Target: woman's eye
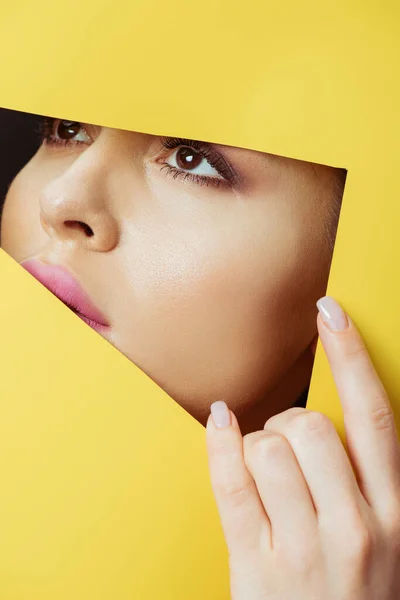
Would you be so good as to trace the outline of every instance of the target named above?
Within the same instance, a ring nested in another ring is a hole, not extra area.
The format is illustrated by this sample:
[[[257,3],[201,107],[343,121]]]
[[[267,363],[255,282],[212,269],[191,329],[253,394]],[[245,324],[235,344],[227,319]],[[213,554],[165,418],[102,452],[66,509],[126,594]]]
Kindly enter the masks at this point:
[[[224,179],[218,172],[208,161],[202,154],[194,149],[187,146],[181,146],[174,151],[172,155],[171,154],[164,162],[173,168],[192,173],[194,175],[210,177],[217,179]]]
[[[55,120],[52,129],[52,137],[56,140],[67,142],[75,142],[88,144],[91,143],[91,139],[82,124],[78,122],[74,122],[63,120]]]

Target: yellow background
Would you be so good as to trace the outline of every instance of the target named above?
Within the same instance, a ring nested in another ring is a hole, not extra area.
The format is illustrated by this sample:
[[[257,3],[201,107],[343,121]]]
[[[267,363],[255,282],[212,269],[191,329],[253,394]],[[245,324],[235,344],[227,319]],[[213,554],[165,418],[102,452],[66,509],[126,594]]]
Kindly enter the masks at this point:
[[[329,290],[347,309],[362,332],[400,420],[400,287],[398,281],[400,204],[398,158],[400,89],[398,81],[400,12],[397,2],[294,0],[271,1],[204,0],[200,2],[149,0],[138,2],[18,0],[0,3],[0,107],[158,134],[188,137],[241,146],[349,169]],[[5,600],[110,600],[199,600],[228,599],[227,556],[208,482],[203,429],[127,360],[80,321],[4,254],[0,254],[1,297],[0,506],[0,597]],[[323,354],[318,352],[308,407],[328,413],[343,436],[341,410]]]

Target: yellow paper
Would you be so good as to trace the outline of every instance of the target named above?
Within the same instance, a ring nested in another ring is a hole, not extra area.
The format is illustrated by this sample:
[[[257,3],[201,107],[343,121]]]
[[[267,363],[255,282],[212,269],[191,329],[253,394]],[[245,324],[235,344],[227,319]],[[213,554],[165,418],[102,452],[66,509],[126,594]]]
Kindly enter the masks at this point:
[[[340,2],[330,6],[316,1],[252,2],[206,0],[197,6],[179,0],[172,5],[158,0],[109,6],[109,2],[20,1],[0,7],[1,107],[136,131],[213,141],[348,169],[348,174],[329,288],[359,326],[400,419],[398,312],[400,289],[395,275],[398,261],[399,186],[396,166],[397,158],[399,85],[395,76],[399,62],[399,10],[394,2]],[[0,505],[0,597],[9,600],[64,598],[198,600],[228,598],[227,556],[209,485],[202,427],[115,349],[82,324],[3,253],[0,257],[1,289],[1,400],[0,443],[2,494]],[[327,413],[343,435],[341,409],[323,354],[318,352],[308,407]]]

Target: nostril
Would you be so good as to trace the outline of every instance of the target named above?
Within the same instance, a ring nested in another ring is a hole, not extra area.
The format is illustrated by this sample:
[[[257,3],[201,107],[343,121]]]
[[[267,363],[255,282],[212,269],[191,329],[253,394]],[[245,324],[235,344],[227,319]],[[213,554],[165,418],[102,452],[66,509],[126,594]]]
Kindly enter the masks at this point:
[[[70,229],[78,229],[82,231],[87,237],[91,237],[95,234],[94,233],[90,226],[83,222],[77,221],[66,221],[65,220],[64,225]]]

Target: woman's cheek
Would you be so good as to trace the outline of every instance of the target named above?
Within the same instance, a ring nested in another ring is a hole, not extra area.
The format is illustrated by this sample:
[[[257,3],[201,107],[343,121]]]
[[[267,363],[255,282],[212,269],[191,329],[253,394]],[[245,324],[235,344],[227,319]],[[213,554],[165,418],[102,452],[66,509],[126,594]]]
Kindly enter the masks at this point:
[[[132,330],[129,336],[129,357],[169,390],[174,381],[180,382],[179,388],[195,389],[198,396],[223,393],[232,385],[231,394],[246,395],[246,387],[261,388],[280,376],[294,356],[304,345],[304,334],[300,341],[293,337],[294,314],[292,304],[293,298],[288,289],[293,282],[288,263],[275,261],[269,252],[270,260],[255,260],[254,254],[246,256],[246,244],[242,247],[238,238],[235,247],[227,247],[225,252],[210,248],[209,252],[198,255],[175,248],[176,254],[166,248],[158,248],[152,261],[141,265],[141,272],[131,273],[138,283],[132,292],[136,298],[129,306],[135,307],[135,327],[131,316]],[[121,332],[127,345],[127,314],[121,321]],[[162,251],[169,256],[168,264],[162,262]],[[289,347],[290,352],[284,356],[283,348]],[[159,293],[154,293],[154,282]],[[285,264],[285,273],[280,267]]]
[[[1,247],[16,260],[20,262],[38,253],[44,246],[48,240],[48,236],[44,231],[40,222],[40,206],[39,202],[41,191],[45,184],[42,180],[43,174],[38,178],[35,174],[35,170],[31,168],[31,164],[29,163],[20,172],[12,182],[7,194],[2,215],[1,230]]]
[[[35,246],[34,241],[32,217],[32,211],[27,204],[24,203],[22,194],[16,181],[11,187],[7,195],[2,215],[1,232],[1,246],[11,257],[20,262],[29,256],[29,249]]]

